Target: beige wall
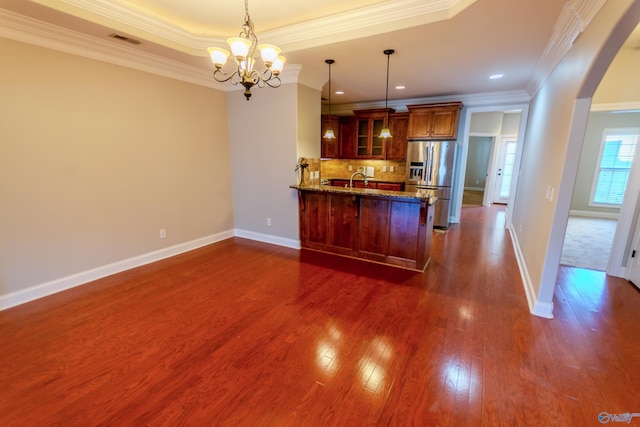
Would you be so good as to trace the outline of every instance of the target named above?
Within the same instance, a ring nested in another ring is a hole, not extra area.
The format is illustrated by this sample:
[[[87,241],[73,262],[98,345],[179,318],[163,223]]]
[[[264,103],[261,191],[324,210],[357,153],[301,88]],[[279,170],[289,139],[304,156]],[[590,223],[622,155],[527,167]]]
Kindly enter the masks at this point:
[[[538,314],[551,315],[552,303],[566,222],[590,105],[590,99],[613,57],[632,29],[640,20],[638,3],[631,0],[619,0],[605,4],[536,94],[532,100],[524,146],[523,159],[513,211],[513,226],[520,255],[533,312]],[[547,185],[555,189],[553,200],[545,198]]]
[[[226,93],[52,50],[0,39],[0,188],[0,296],[92,269],[233,229],[230,157],[227,126]],[[160,228],[166,229],[167,239],[159,239]]]
[[[638,79],[638,70],[640,70],[640,53],[637,47],[634,49],[621,49],[602,80],[593,97],[593,104],[628,103],[634,103],[636,104],[640,102],[640,79]]]
[[[297,176],[294,171],[299,154],[310,152],[307,143],[298,153],[298,139],[301,135],[308,136],[312,131],[298,129],[298,118],[305,113],[298,102],[299,92],[306,91],[305,87],[291,82],[277,89],[267,88],[256,88],[250,101],[246,101],[241,92],[233,91],[228,94],[229,127],[232,164],[235,225],[239,236],[295,247],[299,245],[297,193],[288,187],[297,183]],[[319,92],[314,102],[318,107],[309,106],[315,113],[315,120],[307,119],[318,136],[320,118],[319,109],[320,99]],[[315,135],[308,138],[315,138],[319,145],[319,139]],[[270,217],[271,225],[266,224]]]

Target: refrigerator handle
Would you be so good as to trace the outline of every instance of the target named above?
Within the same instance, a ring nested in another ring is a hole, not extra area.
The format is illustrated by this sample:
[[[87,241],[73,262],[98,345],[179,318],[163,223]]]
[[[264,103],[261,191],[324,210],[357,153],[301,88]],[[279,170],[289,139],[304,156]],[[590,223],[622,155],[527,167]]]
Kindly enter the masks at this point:
[[[433,165],[434,161],[433,156],[433,146],[431,145],[429,145],[429,160],[428,158],[429,164],[429,182],[430,184],[433,183]]]

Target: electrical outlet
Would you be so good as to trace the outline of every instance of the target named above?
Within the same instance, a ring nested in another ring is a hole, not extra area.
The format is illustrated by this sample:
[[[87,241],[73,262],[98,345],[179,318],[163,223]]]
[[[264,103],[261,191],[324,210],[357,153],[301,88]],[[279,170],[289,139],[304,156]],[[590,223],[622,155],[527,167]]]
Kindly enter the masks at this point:
[[[386,174],[387,170],[387,166],[383,166],[382,168],[382,172],[385,172]]]
[[[546,193],[545,197],[550,201],[553,201],[554,193],[555,189],[551,186],[547,186]]]
[[[348,165],[348,171],[352,171],[353,170],[352,165]]]
[[[390,167],[390,172],[395,172],[395,167],[393,166]]]
[[[267,218],[266,221],[266,225],[270,227],[272,225],[271,218]]]
[[[166,238],[166,230],[164,229],[160,229],[159,232],[159,237],[162,239]]]

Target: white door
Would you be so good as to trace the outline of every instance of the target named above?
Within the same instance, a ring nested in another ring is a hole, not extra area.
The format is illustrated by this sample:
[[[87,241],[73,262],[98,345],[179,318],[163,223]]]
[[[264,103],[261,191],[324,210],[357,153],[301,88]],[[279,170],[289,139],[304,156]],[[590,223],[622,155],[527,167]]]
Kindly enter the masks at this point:
[[[640,220],[636,226],[636,227],[636,228],[631,249],[631,257],[628,262],[628,273],[629,277],[628,280],[632,282],[636,287],[640,288]]]
[[[517,140],[514,138],[503,138],[500,144],[499,151],[499,155],[498,168],[496,172],[496,177],[493,195],[493,203],[506,204],[508,203],[511,186],[517,146]]]

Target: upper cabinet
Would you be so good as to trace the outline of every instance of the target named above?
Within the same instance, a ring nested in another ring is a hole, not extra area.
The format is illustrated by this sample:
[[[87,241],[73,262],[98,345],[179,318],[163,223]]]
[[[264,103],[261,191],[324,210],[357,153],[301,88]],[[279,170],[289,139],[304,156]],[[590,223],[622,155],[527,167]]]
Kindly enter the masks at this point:
[[[408,139],[437,140],[449,140],[456,139],[457,133],[459,113],[462,106],[462,102],[451,102],[449,103],[427,104],[406,106],[409,110],[408,131]]]
[[[354,112],[356,116],[356,139],[355,158],[380,159],[386,159],[386,142],[384,138],[378,138],[385,124],[389,119],[389,113],[394,113],[393,109],[388,108],[384,109],[358,110]]]
[[[392,137],[387,140],[387,145],[386,158],[389,160],[405,160],[407,152],[407,138],[409,113],[389,113],[389,125]]]
[[[340,141],[339,158],[346,159],[351,159],[356,158],[356,128],[357,122],[355,116],[340,116],[339,120],[340,126]]]

